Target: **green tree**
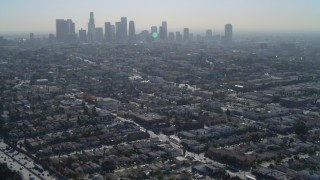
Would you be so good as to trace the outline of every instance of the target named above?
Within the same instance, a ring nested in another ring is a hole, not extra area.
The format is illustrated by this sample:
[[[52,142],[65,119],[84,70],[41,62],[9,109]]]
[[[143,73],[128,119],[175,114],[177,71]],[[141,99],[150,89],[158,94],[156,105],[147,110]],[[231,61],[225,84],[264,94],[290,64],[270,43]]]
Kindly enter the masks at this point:
[[[84,106],[84,109],[83,113],[84,115],[88,115],[89,113],[87,106]]]
[[[228,116],[232,115],[231,114],[230,110],[228,109],[227,108],[226,115]]]
[[[299,135],[306,134],[308,132],[308,128],[304,122],[299,122],[295,124],[293,128],[295,133]]]
[[[22,179],[19,174],[10,170],[6,165],[1,163],[0,166],[0,171],[1,179],[6,180],[22,180]]]
[[[155,178],[156,177],[161,180],[162,178],[163,180],[164,176],[163,172],[159,171],[158,170],[155,174]]]
[[[107,160],[103,162],[101,166],[101,170],[107,172],[112,172],[116,169],[116,165],[113,161],[109,160]]]

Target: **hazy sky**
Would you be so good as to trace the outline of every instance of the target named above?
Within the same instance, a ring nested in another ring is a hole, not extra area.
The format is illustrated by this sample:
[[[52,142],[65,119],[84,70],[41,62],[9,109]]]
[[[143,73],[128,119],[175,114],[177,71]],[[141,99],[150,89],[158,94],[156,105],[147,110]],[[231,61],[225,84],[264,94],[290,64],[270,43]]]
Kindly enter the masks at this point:
[[[0,34],[27,32],[47,32],[55,33],[55,19],[72,19],[76,25],[76,30],[82,28],[87,29],[87,23],[89,19],[89,12],[94,12],[97,27],[103,27],[106,21],[114,22],[119,21],[122,16],[128,17],[128,20],[135,20],[137,30],[146,29],[150,30],[150,26],[155,25],[159,26],[163,20],[168,21],[168,30],[181,30],[185,27],[189,27],[190,31],[202,29],[213,29],[215,33],[221,31],[226,23],[232,23],[235,31],[253,31],[257,30],[262,31],[284,31],[289,30],[293,32],[305,31],[312,32],[320,32],[320,0],[156,0],[70,0],[0,0]]]

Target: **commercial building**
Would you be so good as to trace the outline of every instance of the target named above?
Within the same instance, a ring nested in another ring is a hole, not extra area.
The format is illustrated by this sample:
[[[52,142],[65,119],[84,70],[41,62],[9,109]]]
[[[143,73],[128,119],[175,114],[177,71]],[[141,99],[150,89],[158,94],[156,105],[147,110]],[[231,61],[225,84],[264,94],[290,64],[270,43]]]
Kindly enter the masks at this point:
[[[88,41],[94,41],[95,39],[95,30],[96,32],[95,28],[94,13],[92,12],[90,12],[90,17],[88,25]]]
[[[151,34],[155,32],[158,33],[157,26],[151,26]]]
[[[105,22],[105,40],[108,41],[112,41],[113,37],[112,28],[112,26],[110,22]]]
[[[135,25],[134,21],[130,21],[129,24],[129,39],[130,41],[135,40]]]
[[[162,22],[162,26],[159,27],[159,35],[160,39],[165,40],[167,39],[167,23],[168,22],[164,21]]]
[[[62,19],[56,19],[56,37],[57,41],[61,42],[65,42],[74,41],[78,38],[77,37],[75,33],[75,23],[73,23],[71,19],[66,20]]]
[[[227,43],[231,43],[232,41],[232,33],[233,35],[232,30],[232,25],[230,24],[226,24],[225,27],[225,31],[224,42]]]
[[[176,32],[176,40],[177,42],[181,42],[182,40],[182,36],[180,32]]]
[[[122,33],[121,35],[122,30],[121,26],[121,22],[116,22],[115,25],[115,32],[116,40],[119,41],[122,39]]]
[[[127,38],[128,33],[127,30],[128,32],[127,27],[127,17],[121,17],[121,38],[122,40],[126,40]]]
[[[80,29],[79,32],[79,41],[84,42],[88,41],[87,40],[87,35],[86,30]]]
[[[213,31],[211,29],[207,29],[209,30],[206,30],[206,37],[205,35],[206,39],[207,40],[212,40],[213,35]]]
[[[168,40],[170,41],[174,41],[175,39],[175,37],[174,32],[169,32]]]
[[[95,37],[96,35],[95,40],[98,41],[102,41],[103,39],[103,28],[101,27],[97,27],[95,31]]]
[[[189,28],[184,28],[183,39],[184,41],[188,41],[189,39]]]

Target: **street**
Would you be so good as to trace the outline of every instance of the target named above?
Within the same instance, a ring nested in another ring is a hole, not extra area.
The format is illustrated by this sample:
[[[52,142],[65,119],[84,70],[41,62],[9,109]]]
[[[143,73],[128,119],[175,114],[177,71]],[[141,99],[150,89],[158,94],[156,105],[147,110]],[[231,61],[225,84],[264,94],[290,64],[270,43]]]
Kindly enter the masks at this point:
[[[1,139],[0,146],[0,162],[3,163],[7,164],[8,168],[9,168],[14,171],[16,171],[20,173],[23,179],[27,180],[28,179],[32,179],[39,180],[37,179],[44,180],[51,180],[56,179],[48,174],[50,173],[46,171],[43,171],[43,169],[40,165],[36,165],[33,160],[28,157],[24,154],[18,153],[20,152],[15,151],[11,148]]]
[[[187,157],[191,157],[196,160],[206,164],[211,164],[213,163],[226,167],[226,164],[223,164],[213,160],[206,157],[205,158],[205,153],[199,153],[199,154],[187,151],[186,152],[185,156]],[[158,135],[153,132],[154,131],[148,130],[147,131],[152,139],[153,138],[157,137],[161,141],[166,142],[170,142],[170,143],[174,148],[182,150],[181,151],[182,153],[183,149],[181,145],[179,145],[175,142],[171,141],[167,135],[160,133]],[[242,179],[246,179],[246,175],[248,175],[254,177],[251,173],[251,170],[247,171],[243,171],[239,170],[238,172],[232,172],[228,170],[226,170],[226,171],[229,175],[233,177],[237,176],[241,178]],[[137,123],[130,119],[128,119],[120,117],[116,114],[111,114],[117,117],[121,121],[133,123],[139,127],[141,131],[145,131],[146,129],[142,127]]]

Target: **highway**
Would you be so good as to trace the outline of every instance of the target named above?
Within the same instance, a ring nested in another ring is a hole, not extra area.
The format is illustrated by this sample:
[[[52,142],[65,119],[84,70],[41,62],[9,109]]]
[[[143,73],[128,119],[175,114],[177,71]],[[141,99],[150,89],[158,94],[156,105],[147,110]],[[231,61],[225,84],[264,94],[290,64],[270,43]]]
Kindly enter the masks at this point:
[[[30,179],[39,180],[54,180],[55,178],[49,175],[49,172],[41,170],[43,169],[40,165],[36,165],[33,160],[24,154],[18,152],[14,150],[0,139],[0,162],[7,164],[8,168],[9,168],[14,171],[16,171],[20,173],[22,178],[26,180]],[[36,166],[39,168],[34,168]]]

